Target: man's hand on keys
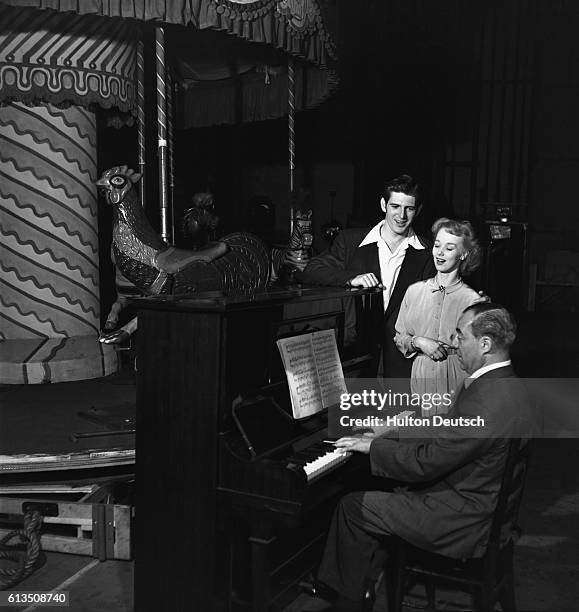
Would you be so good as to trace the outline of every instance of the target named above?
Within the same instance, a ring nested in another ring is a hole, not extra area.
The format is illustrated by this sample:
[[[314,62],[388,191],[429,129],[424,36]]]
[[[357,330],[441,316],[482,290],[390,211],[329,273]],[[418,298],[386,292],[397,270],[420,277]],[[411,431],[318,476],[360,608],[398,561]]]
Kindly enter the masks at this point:
[[[354,436],[356,437],[361,436],[372,440],[379,437],[398,431],[400,425],[396,424],[387,424],[385,418],[382,418],[383,424],[381,425],[367,426],[355,426],[351,428],[353,432],[360,431]],[[403,422],[407,418],[414,415],[416,413],[411,410],[406,410],[399,413],[395,416],[398,421]],[[341,438],[345,440],[350,438]]]
[[[334,444],[336,447],[345,451],[356,451],[365,454],[369,453],[371,443],[374,438],[366,435],[362,435],[358,436],[344,437],[337,440]]]

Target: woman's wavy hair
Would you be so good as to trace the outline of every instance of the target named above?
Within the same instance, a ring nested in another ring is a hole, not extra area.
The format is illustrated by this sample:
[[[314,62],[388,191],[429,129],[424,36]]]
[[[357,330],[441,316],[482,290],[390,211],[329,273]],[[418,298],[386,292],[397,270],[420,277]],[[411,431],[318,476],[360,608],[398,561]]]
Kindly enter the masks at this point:
[[[466,220],[454,220],[447,218],[440,218],[434,222],[432,229],[433,239],[435,239],[438,232],[442,229],[455,236],[462,237],[466,255],[465,259],[460,261],[459,272],[461,276],[467,276],[476,270],[480,265],[482,256],[480,244],[476,237],[472,226],[470,222]]]

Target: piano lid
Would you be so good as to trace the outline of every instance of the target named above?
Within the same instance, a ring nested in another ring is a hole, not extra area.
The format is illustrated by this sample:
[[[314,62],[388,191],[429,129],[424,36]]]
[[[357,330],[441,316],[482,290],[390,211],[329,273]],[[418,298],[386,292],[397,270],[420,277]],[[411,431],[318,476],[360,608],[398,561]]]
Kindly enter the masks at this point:
[[[220,291],[201,292],[196,294],[150,296],[130,299],[130,303],[139,309],[167,310],[172,311],[198,311],[214,312],[238,310],[285,303],[296,303],[357,296],[362,295],[380,294],[382,290],[377,288],[368,289],[364,288],[328,287],[305,285],[296,285],[289,287],[274,287],[266,290],[244,293],[234,292],[227,294]]]

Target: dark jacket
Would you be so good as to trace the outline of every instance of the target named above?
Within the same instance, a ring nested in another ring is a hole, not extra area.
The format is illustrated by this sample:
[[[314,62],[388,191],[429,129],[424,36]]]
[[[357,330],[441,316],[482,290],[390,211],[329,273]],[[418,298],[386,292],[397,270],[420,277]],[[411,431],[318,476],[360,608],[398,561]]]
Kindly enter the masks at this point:
[[[384,377],[409,378],[412,363],[401,355],[394,343],[395,325],[402,300],[408,287],[415,282],[433,277],[436,273],[430,249],[418,250],[409,245],[385,314],[382,298],[375,300],[374,323],[374,333],[382,338],[383,356],[383,373]],[[345,230],[338,234],[331,247],[318,256],[313,258],[305,269],[303,275],[304,282],[311,284],[338,286],[344,286],[351,279],[359,274],[372,272],[380,279],[380,269],[377,244],[373,243],[360,247],[359,246],[371,228]]]
[[[420,548],[457,558],[483,555],[488,539],[492,517],[496,505],[508,449],[509,437],[518,437],[524,430],[522,424],[529,415],[530,402],[524,386],[508,366],[488,372],[460,393],[446,418],[482,416],[484,427],[433,427],[424,431],[408,428],[406,435],[420,435],[420,438],[406,437],[401,431],[399,439],[379,438],[373,441],[370,450],[371,467],[373,474],[411,483],[421,483],[421,489],[412,491],[399,491],[400,498],[393,499],[390,511],[400,502],[400,510],[409,520],[401,521],[401,531],[396,534]]]

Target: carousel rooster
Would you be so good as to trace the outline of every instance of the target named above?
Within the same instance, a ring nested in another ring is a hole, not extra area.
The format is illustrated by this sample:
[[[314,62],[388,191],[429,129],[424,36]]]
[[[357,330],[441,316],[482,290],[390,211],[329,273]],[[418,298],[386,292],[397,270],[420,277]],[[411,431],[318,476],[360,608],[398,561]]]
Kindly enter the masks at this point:
[[[219,242],[211,243],[197,250],[178,249],[164,242],[151,226],[140,204],[135,185],[142,176],[125,166],[108,169],[95,184],[106,191],[108,201],[113,207],[113,251],[116,265],[122,274],[146,295],[183,294],[214,290],[229,291],[250,291],[264,287],[268,280],[269,264],[268,253],[264,245],[257,237],[247,233],[234,233],[225,237]]]

